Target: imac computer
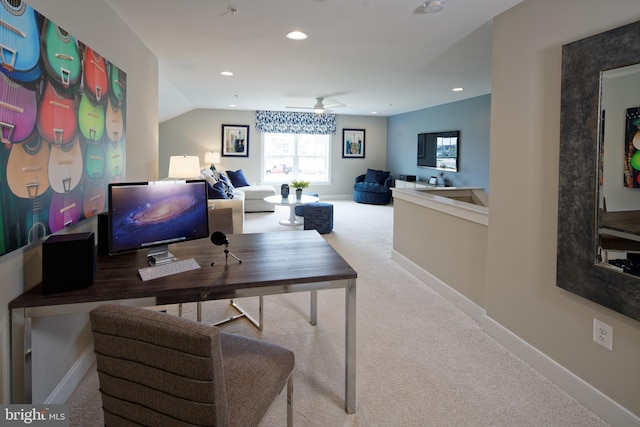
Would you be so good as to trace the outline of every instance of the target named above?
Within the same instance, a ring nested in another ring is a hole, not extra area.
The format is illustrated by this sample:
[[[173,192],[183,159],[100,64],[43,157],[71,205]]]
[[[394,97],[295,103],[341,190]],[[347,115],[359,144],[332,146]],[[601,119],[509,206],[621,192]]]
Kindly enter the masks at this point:
[[[175,257],[168,251],[168,244],[209,237],[208,220],[207,189],[205,180],[182,180],[180,181],[158,181],[109,184],[108,193],[109,218],[108,223],[108,252],[112,255],[143,249],[148,249],[148,260],[150,265],[156,265],[174,261]]]

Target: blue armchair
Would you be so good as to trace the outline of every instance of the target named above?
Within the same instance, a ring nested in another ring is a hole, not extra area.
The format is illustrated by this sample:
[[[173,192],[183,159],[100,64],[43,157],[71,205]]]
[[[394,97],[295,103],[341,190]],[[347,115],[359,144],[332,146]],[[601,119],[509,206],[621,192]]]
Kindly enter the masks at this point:
[[[391,192],[390,188],[393,180],[389,171],[367,169],[367,173],[356,177],[354,187],[354,193],[353,198],[355,202],[361,203],[383,205],[390,203],[391,199]]]

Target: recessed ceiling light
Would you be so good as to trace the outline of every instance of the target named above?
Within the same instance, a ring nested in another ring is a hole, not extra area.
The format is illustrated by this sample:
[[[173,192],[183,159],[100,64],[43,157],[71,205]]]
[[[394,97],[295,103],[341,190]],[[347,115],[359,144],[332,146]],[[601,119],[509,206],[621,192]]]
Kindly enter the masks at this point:
[[[229,104],[229,107],[234,108],[236,107],[236,104]]]
[[[455,92],[460,92],[464,90],[464,88],[462,87],[458,87],[451,89]]]
[[[419,6],[417,11],[419,11],[423,13],[436,13],[441,11],[444,7],[444,1],[442,0],[428,0],[430,1],[426,1],[421,5]]]
[[[288,33],[286,37],[292,40],[303,40],[307,38],[309,36],[308,35],[300,31],[293,31],[289,33]]]
[[[220,73],[222,74],[220,75],[227,76],[233,76],[233,72],[228,71],[224,71]]]
[[[373,115],[375,115],[379,113],[375,111],[374,111],[370,113]]]

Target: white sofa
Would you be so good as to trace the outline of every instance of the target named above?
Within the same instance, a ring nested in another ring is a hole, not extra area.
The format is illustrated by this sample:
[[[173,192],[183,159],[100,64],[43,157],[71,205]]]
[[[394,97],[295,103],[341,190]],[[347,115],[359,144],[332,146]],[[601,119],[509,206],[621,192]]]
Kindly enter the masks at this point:
[[[276,191],[272,186],[264,185],[253,185],[249,186],[239,187],[233,189],[233,197],[228,199],[209,199],[209,208],[214,209],[231,208],[233,212],[233,225],[235,233],[242,233],[243,229],[245,212],[271,212],[275,211],[275,205],[265,202],[264,197],[275,195]],[[210,169],[203,169],[200,176],[212,185],[215,184],[216,179],[213,173]]]
[[[215,209],[232,208],[232,217],[234,233],[239,234],[243,233],[244,219],[244,193],[238,191],[234,191],[234,199],[209,199],[208,201],[209,209]]]
[[[264,201],[264,198],[268,196],[272,196],[276,194],[274,187],[266,185],[252,185],[234,189],[234,198],[237,191],[244,193],[244,212],[275,212],[275,205]]]

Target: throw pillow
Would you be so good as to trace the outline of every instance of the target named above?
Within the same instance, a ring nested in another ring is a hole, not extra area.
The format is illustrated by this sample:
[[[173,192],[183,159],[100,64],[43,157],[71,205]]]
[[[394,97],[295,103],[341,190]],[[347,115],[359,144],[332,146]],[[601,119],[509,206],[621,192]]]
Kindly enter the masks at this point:
[[[219,171],[215,170],[217,171],[212,171],[214,172],[214,176],[220,181],[221,181],[228,198],[231,199],[233,198],[233,193],[234,187],[227,175],[223,172]]]
[[[237,171],[231,171],[227,170],[226,173],[231,181],[234,187],[243,187],[248,186],[250,185],[247,180],[242,169],[238,169]]]
[[[208,189],[207,194],[209,199],[229,199],[226,192],[222,181],[219,181],[212,185],[207,180],[207,184]]]
[[[364,182],[375,183],[382,185],[384,184],[390,173],[389,171],[375,170],[371,169],[367,169],[365,177]]]

